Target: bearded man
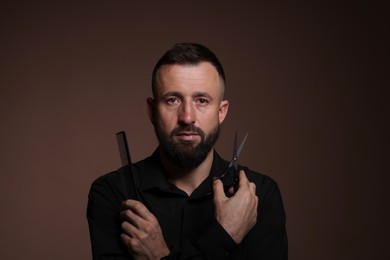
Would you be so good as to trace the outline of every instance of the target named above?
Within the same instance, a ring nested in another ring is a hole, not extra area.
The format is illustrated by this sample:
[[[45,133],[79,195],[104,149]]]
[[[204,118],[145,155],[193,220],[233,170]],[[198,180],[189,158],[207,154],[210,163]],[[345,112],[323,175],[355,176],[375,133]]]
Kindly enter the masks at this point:
[[[105,175],[97,179],[92,185],[89,196],[87,215],[90,230],[93,258],[100,259],[287,259],[287,238],[285,224],[285,214],[279,189],[275,181],[264,175],[250,170],[246,167],[240,166],[238,187],[226,190],[221,176],[229,163],[221,158],[214,149],[220,131],[220,127],[228,112],[229,104],[224,98],[225,86],[225,76],[223,68],[215,54],[203,45],[192,43],[178,43],[163,55],[154,68],[152,76],[152,86],[153,98],[147,98],[148,114],[160,144],[151,156],[141,161]],[[129,177],[129,167],[133,168],[132,172],[133,176]],[[127,194],[128,187],[136,187],[130,190]]]

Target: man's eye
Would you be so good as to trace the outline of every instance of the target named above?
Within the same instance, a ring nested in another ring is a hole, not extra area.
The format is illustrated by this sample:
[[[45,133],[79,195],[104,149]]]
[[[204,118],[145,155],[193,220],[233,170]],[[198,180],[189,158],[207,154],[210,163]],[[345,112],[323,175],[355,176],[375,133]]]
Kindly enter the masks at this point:
[[[173,98],[169,98],[165,101],[169,104],[175,104],[179,102],[180,101],[176,98],[171,97]]]
[[[203,98],[199,98],[197,101],[199,104],[204,105],[208,104],[209,103],[207,99]]]

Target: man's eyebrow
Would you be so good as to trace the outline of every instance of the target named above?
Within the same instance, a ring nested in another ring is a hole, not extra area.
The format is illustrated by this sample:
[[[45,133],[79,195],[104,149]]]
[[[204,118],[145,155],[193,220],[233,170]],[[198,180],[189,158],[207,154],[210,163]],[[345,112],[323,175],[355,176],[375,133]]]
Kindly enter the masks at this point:
[[[164,93],[162,96],[162,98],[171,97],[171,96],[182,97],[183,95],[179,92],[175,91],[171,91],[171,92]]]
[[[175,96],[173,97],[178,97],[182,98],[183,96],[184,95],[180,92],[174,91],[169,91],[171,92],[164,93],[161,97],[161,98],[165,98]],[[213,99],[211,95],[207,92],[206,92],[198,91],[200,92],[196,92],[191,95],[193,98],[200,97],[205,97],[211,100],[212,99]]]
[[[209,93],[205,92],[196,92],[191,96],[196,97],[205,97],[211,100],[212,99],[213,99],[211,95]]]

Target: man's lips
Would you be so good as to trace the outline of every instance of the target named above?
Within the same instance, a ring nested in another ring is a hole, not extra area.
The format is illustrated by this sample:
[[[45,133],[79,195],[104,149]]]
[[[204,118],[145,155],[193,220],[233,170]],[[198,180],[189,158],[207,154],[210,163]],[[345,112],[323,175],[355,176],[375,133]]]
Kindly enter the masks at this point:
[[[178,139],[186,141],[191,141],[198,137],[199,135],[198,133],[194,132],[179,132],[176,136]]]

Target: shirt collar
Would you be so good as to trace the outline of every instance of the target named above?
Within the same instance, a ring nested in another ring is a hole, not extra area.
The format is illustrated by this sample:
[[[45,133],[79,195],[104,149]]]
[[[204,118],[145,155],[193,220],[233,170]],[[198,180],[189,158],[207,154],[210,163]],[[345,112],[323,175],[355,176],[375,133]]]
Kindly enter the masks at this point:
[[[173,192],[178,189],[174,185],[169,182],[163,169],[163,166],[161,162],[158,147],[151,156],[145,159],[141,172],[141,182],[140,187],[142,191],[150,190],[156,188],[165,191],[169,192]],[[212,181],[215,176],[220,176],[225,168],[227,166],[228,162],[222,159],[214,149],[214,154],[212,166],[209,175],[199,186],[193,193],[191,196],[195,198],[210,194],[212,193]]]

